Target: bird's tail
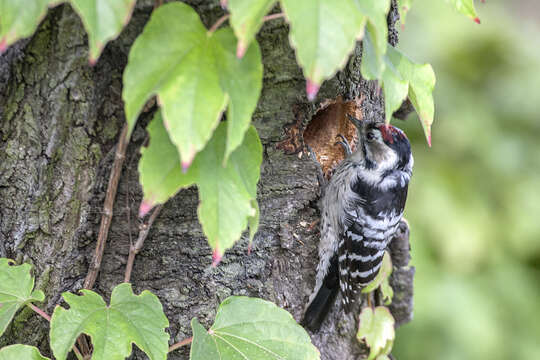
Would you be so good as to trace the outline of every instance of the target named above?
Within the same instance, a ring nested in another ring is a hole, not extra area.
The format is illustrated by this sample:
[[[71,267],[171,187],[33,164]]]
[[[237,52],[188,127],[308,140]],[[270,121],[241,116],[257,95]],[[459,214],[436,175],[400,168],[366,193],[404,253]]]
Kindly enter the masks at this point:
[[[331,261],[330,268],[317,292],[313,299],[309,304],[304,314],[303,320],[300,322],[303,326],[313,331],[318,331],[322,323],[330,310],[339,291],[339,281],[337,256],[334,256]]]

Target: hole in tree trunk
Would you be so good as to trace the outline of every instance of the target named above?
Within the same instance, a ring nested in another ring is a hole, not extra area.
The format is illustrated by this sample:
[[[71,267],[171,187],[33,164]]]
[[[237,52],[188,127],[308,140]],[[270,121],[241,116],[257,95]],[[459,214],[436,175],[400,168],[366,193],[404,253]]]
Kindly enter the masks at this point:
[[[357,132],[355,127],[347,117],[348,114],[362,121],[362,112],[360,107],[362,98],[344,102],[340,96],[336,99],[325,103],[322,107],[312,118],[303,134],[304,142],[315,152],[317,160],[321,165],[324,174],[327,178],[331,175],[332,171],[345,157],[345,153],[341,145],[335,143],[340,140],[337,136],[339,134],[343,135],[348,141],[354,152],[357,141]]]

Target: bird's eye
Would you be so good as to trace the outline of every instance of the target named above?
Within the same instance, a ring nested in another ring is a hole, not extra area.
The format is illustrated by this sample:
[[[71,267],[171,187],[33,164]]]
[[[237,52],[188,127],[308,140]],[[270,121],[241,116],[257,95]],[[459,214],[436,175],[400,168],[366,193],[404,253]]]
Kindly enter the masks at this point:
[[[374,132],[371,131],[367,133],[366,136],[367,140],[370,141],[374,140],[375,139],[375,135]]]

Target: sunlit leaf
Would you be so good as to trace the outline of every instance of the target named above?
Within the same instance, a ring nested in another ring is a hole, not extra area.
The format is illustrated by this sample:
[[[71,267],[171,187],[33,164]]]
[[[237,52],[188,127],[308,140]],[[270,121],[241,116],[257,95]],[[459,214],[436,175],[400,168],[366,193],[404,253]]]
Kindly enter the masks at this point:
[[[9,46],[18,40],[32,35],[40,22],[47,12],[47,6],[58,1],[54,0],[0,0],[0,54]]]
[[[229,98],[229,103],[227,113],[227,135],[225,155],[224,161],[226,162],[231,153],[241,144],[245,134],[251,122],[251,117],[256,107],[262,87],[263,68],[260,50],[256,42],[250,46],[242,59],[238,59],[235,55],[235,38],[232,32],[228,29],[220,30],[215,33],[216,55],[216,59],[217,69],[222,89],[226,92]]]
[[[373,45],[376,51],[382,56],[386,51],[388,39],[388,30],[387,15],[390,8],[390,0],[355,0],[355,3],[362,14],[366,16],[368,20],[367,25],[368,30],[371,32],[372,36]]]
[[[37,348],[32,346],[19,344],[7,346],[0,349],[0,360],[49,360],[51,359],[42,356]]]
[[[419,64],[415,63],[393,47],[389,46],[387,53],[388,58],[402,78],[409,82],[408,96],[418,115],[422,123],[428,143],[431,145],[431,127],[434,117],[434,107],[433,92],[436,80],[434,72],[430,64]],[[401,104],[394,108],[397,110]]]
[[[400,52],[400,51],[389,45],[385,55],[381,57],[377,54],[372,44],[372,38],[371,33],[369,30],[364,40],[364,49],[361,67],[362,76],[369,80],[379,80],[384,92],[385,100],[385,119],[386,123],[390,122],[392,115],[401,105],[408,95],[411,102],[419,116],[421,122],[428,142],[431,146],[431,126],[433,122],[434,114],[434,107],[433,92],[435,84],[435,75],[430,64],[418,64],[413,62]]]
[[[211,247],[220,255],[237,241],[249,223],[251,231],[256,231],[258,220],[258,208],[256,204],[256,194],[262,160],[262,146],[256,131],[252,126],[248,129],[241,145],[234,150],[225,166],[223,164],[226,140],[227,122],[220,123],[213,136],[205,148],[196,157],[192,165],[186,173],[182,172],[178,156],[174,150],[174,146],[168,137],[163,125],[161,117],[158,113],[148,127],[150,142],[149,147],[143,150],[139,167],[141,182],[143,186],[144,196],[142,207],[148,208],[164,202],[182,188],[194,184],[198,185],[200,201],[198,216]]]
[[[413,1],[414,0],[398,0],[398,9],[400,17],[401,24],[405,26],[406,21],[406,17],[408,13],[411,8]]]
[[[474,0],[447,0],[448,2],[456,8],[456,10],[474,20],[475,22],[480,23],[480,20],[477,15],[474,5]]]
[[[296,56],[307,80],[307,92],[310,99],[314,98],[322,81],[332,76],[336,71],[344,66],[355,45],[356,40],[361,38],[367,18],[359,12],[355,0],[328,1],[322,0],[280,0],[290,25],[290,31],[289,35],[291,44],[296,50]]]
[[[375,278],[362,289],[362,293],[368,293],[373,291],[379,287],[392,273],[392,262],[389,253],[385,251],[380,269]]]
[[[390,286],[389,279],[387,278],[381,283],[380,287],[382,295],[383,302],[385,306],[391,305],[394,294],[393,288]]]
[[[12,261],[5,258],[0,258],[0,335],[2,335],[18,310],[27,303],[34,301],[44,301],[44,293],[40,290],[33,291],[34,285],[34,277],[30,275],[31,265],[27,264],[23,264],[18,266],[11,266]]]
[[[50,343],[55,357],[60,360],[64,360],[79,335],[83,333],[90,336],[93,344],[92,360],[122,360],[129,356],[132,351],[132,343],[136,344],[151,360],[167,358],[169,335],[163,330],[170,325],[163,312],[162,306],[157,297],[149,291],[144,291],[138,296],[133,294],[130,284],[125,283],[117,286],[113,289],[109,307],[103,300],[101,296],[90,290],[81,290],[83,296],[78,296],[68,292],[63,293],[63,298],[71,308],[67,310],[57,305],[52,316],[50,334]]]
[[[230,21],[231,25],[238,40],[236,53],[238,57],[244,56],[246,50],[249,45],[262,25],[264,16],[268,13],[277,0],[228,0],[228,8],[231,14]]]
[[[320,355],[318,351],[311,343],[309,336],[303,328],[299,326],[288,312],[265,300],[254,298],[232,296],[223,301],[218,310],[215,321],[207,333],[196,319],[192,319],[193,341],[190,354],[190,360],[225,359],[260,360],[280,360],[284,359],[297,360],[304,360],[319,359]]]
[[[230,28],[220,30],[213,34],[208,34],[197,13],[185,3],[173,2],[162,6],[154,11],[142,34],[138,37],[131,49],[127,66],[124,75],[123,97],[125,102],[126,117],[131,131],[139,114],[145,103],[151,96],[156,95],[162,111],[163,121],[171,139],[178,150],[182,165],[186,170],[190,165],[197,152],[201,151],[209,140],[228,102],[230,101],[231,135],[226,151],[228,155],[240,143],[247,127],[259,96],[262,80],[262,67],[257,42],[252,43],[243,59],[235,59],[235,42]]]
[[[376,356],[389,354],[391,350],[395,336],[394,325],[394,319],[386,307],[379,306],[374,309],[367,307],[362,310],[359,320],[359,328],[357,334],[358,341],[365,341],[366,345],[370,348],[370,353],[368,360],[376,359]]]
[[[121,30],[129,21],[136,0],[69,0],[71,4],[80,17],[88,34],[90,50],[90,62],[95,63],[104,47],[107,42],[117,37]]]

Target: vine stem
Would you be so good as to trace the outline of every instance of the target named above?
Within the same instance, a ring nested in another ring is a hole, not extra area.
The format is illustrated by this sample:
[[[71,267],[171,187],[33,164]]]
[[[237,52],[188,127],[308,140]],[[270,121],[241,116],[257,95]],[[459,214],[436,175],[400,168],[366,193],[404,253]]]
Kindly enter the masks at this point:
[[[157,217],[161,210],[164,205],[160,204],[154,210],[146,223],[142,224],[139,230],[139,235],[137,240],[135,244],[131,244],[128,258],[126,268],[124,282],[130,282],[130,279],[135,258],[137,254],[142,248],[145,240],[154,221]]]
[[[33,304],[32,303],[28,303],[27,306],[29,306],[32,310],[45,319],[49,322],[51,321],[51,317],[45,312]]]
[[[29,303],[26,305],[32,309],[32,310],[45,319],[50,323],[51,321],[51,316],[49,315],[38,307],[31,303]],[[75,344],[74,344],[72,348],[78,360],[84,360],[83,356],[82,355],[78,349]]]
[[[192,343],[193,339],[193,337],[192,337],[185,339],[170,346],[168,350],[169,353],[179,348],[189,344]]]
[[[224,15],[216,21],[208,31],[208,35],[210,35],[218,29],[230,16],[230,14],[226,14]]]
[[[103,255],[113,214],[113,207],[119,181],[125,157],[127,146],[130,140],[127,138],[128,124],[125,123],[120,134],[116,148],[115,157],[109,180],[104,204],[99,232],[95,251],[89,270],[84,282],[84,289],[91,289],[94,285],[100,268]]]
[[[282,18],[286,15],[282,12],[278,13],[277,13],[269,15],[263,17],[263,22],[264,22],[280,18]]]

